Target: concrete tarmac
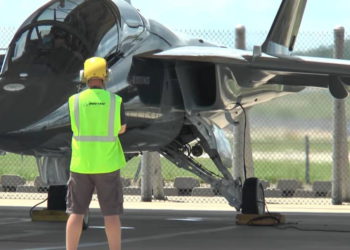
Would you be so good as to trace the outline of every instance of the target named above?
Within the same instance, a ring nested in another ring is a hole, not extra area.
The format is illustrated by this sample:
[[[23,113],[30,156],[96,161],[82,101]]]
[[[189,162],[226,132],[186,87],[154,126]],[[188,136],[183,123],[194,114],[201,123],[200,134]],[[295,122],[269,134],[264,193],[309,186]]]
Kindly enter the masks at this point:
[[[275,226],[240,226],[235,223],[236,212],[220,210],[153,209],[147,208],[147,202],[143,209],[135,209],[127,208],[122,218],[123,229],[122,234],[122,250],[219,250],[244,249],[289,250],[333,250],[350,249],[350,213],[343,212],[337,213],[284,212],[287,221],[285,225]],[[65,222],[32,222],[29,217],[29,206],[1,206],[0,211],[0,250],[15,250],[19,249],[34,250],[65,249]],[[92,208],[90,212],[90,228],[83,232],[79,249],[90,250],[101,250],[108,249],[103,223],[103,218],[97,208]]]

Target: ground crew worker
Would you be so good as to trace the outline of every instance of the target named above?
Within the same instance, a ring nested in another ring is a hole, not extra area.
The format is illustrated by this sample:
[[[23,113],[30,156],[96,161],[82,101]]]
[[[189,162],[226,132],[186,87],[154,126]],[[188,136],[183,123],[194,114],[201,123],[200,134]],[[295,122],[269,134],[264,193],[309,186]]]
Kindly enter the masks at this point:
[[[68,182],[67,203],[67,211],[70,215],[66,227],[66,244],[67,250],[75,250],[78,246],[82,229],[84,214],[86,214],[95,188],[102,213],[104,217],[105,229],[110,250],[120,250],[121,246],[121,227],[119,215],[123,212],[123,201],[122,186],[120,176],[120,170],[125,164],[124,154],[119,140],[117,135],[124,133],[126,129],[124,110],[122,103],[122,98],[105,90],[105,82],[108,77],[108,72],[106,60],[104,58],[94,57],[85,61],[82,76],[82,80],[87,83],[89,88],[69,98],[69,108],[71,123],[71,128],[73,132],[72,143],[72,155],[70,167],[70,178]]]

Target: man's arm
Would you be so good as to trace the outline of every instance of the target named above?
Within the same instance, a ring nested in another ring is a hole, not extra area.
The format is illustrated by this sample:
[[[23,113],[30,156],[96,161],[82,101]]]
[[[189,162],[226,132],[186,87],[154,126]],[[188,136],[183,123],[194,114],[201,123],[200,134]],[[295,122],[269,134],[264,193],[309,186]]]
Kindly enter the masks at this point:
[[[121,128],[118,133],[119,135],[125,133],[127,125],[126,124],[126,119],[124,105],[125,104],[121,103],[121,124],[122,124]]]

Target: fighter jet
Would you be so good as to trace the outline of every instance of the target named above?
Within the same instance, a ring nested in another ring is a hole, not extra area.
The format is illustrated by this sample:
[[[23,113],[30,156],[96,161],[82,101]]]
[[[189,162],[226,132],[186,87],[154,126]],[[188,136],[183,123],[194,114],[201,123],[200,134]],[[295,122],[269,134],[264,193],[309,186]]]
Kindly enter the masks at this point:
[[[308,86],[328,88],[335,98],[346,98],[350,82],[350,61],[291,56],[307,0],[282,1],[280,7],[264,43],[250,51],[226,48],[206,42],[201,39],[184,39],[156,21],[144,17],[131,4],[124,0],[52,0],[33,13],[18,30],[10,44],[1,69],[0,90],[0,150],[36,157],[42,178],[50,185],[65,185],[68,177],[70,154],[71,133],[67,102],[70,96],[87,88],[79,80],[79,72],[82,68],[84,60],[93,56],[106,57],[111,73],[106,89],[123,97],[127,118],[128,130],[121,138],[126,157],[130,159],[143,151],[157,151],[177,166],[193,173],[208,183],[224,197],[236,209],[246,213],[263,212],[262,189],[260,181],[255,178],[234,178],[231,172],[232,162],[231,136],[225,131],[247,108],[283,95],[300,91]],[[203,152],[208,155],[218,170],[214,173],[195,159]]]

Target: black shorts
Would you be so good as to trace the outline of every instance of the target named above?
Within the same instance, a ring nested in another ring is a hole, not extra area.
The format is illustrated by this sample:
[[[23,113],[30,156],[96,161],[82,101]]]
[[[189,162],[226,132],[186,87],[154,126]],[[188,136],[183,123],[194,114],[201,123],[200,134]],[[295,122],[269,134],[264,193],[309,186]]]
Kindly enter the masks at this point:
[[[82,214],[86,214],[88,210],[95,188],[96,188],[97,195],[102,214],[105,216],[123,214],[123,193],[120,175],[120,170],[111,173],[101,174],[82,174],[71,172],[68,183],[67,200],[67,213]]]

